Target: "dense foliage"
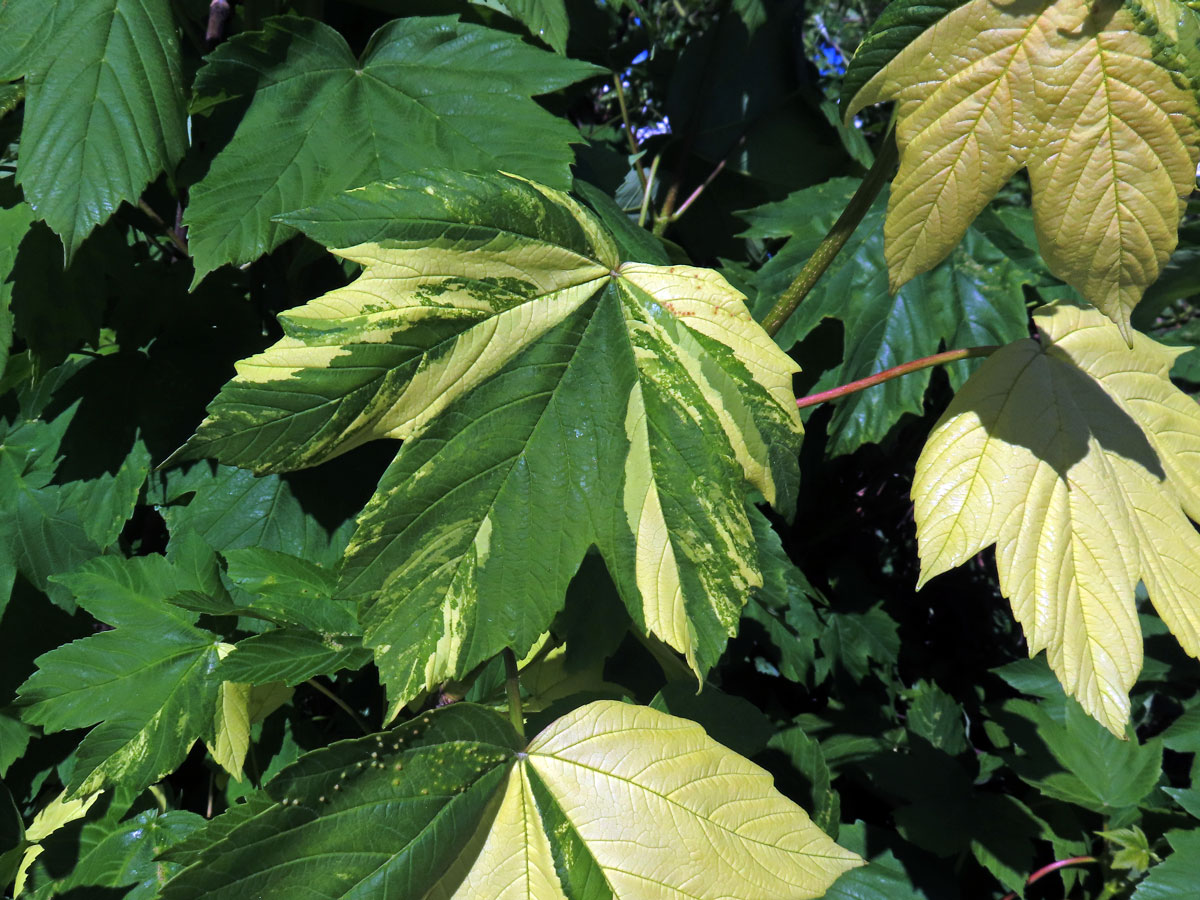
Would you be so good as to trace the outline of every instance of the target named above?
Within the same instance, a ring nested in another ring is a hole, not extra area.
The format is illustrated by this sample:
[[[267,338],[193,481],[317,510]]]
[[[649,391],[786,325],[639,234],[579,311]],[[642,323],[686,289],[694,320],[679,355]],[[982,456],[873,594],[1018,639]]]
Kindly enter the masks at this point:
[[[355,0],[0,0],[0,888],[23,897],[624,898],[1186,898],[1200,876],[1200,410],[1200,221],[1189,211],[1200,141],[1200,15],[1175,0],[828,0]]]

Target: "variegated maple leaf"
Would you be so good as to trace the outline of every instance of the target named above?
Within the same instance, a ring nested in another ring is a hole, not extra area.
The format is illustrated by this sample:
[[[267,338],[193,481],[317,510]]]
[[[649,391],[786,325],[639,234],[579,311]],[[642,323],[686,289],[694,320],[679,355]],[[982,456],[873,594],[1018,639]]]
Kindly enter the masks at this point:
[[[322,207],[286,217],[288,222],[365,268],[356,282],[280,315],[286,336],[262,354],[242,361],[184,452],[266,472],[311,466],[374,438],[403,438],[405,443],[358,522],[342,571],[341,593],[360,598],[365,637],[396,702],[404,702],[426,686],[461,675],[507,646],[523,653],[549,625],[586,550],[597,545],[636,623],[684,654],[699,673],[715,662],[736,625],[749,590],[763,582],[744,501],[748,487],[785,509],[794,502],[799,423],[790,381],[797,367],[750,317],[743,296],[712,270],[630,261],[597,217],[565,194],[510,175],[478,176],[438,170],[352,191]]]

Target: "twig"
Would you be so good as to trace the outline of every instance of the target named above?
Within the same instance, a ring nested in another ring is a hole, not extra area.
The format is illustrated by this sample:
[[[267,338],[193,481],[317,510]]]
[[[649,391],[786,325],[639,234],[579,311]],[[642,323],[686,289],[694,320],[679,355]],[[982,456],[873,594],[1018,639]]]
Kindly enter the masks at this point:
[[[205,36],[205,40],[211,46],[216,44],[224,37],[225,27],[232,11],[229,0],[211,0]]]
[[[638,227],[644,227],[648,216],[653,188],[656,178],[661,155],[656,155],[652,162],[650,171],[644,187],[642,202],[640,208],[638,222]]]
[[[641,184],[645,189],[648,179],[640,158],[636,158],[639,151],[635,133],[630,119],[619,72],[613,74],[613,82],[618,101],[625,132],[631,155],[635,157],[634,164]]]
[[[348,705],[339,697],[321,684],[313,678],[309,678],[305,683],[332,701],[335,705],[349,716],[364,734],[370,734],[371,730],[363,719]]]
[[[999,348],[993,345],[947,351],[907,362],[872,375],[826,391],[800,398],[796,401],[798,408],[806,408],[846,396],[898,377],[938,365],[970,358],[988,356]]]
[[[762,323],[769,335],[775,335],[835,259],[872,205],[898,160],[898,152],[894,141],[888,134],[871,168],[844,210],[795,278],[767,314]]]
[[[735,144],[733,148],[718,163],[706,178],[679,206],[671,215],[668,224],[679,219],[724,169],[730,157],[745,142],[745,134]]]
[[[186,240],[171,226],[166,223],[148,204],[144,199],[139,199],[138,208],[159,227],[180,253],[185,257],[189,256],[189,250]]]

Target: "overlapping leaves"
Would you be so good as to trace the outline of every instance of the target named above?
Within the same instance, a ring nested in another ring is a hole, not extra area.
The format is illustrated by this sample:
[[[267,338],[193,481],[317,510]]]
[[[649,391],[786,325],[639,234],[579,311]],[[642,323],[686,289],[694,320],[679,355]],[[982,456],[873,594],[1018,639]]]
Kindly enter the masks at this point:
[[[164,899],[244,897],[262,892],[304,891],[332,898],[375,892],[417,898],[586,897],[623,898],[819,897],[841,873],[862,861],[824,835],[799,808],[775,791],[767,773],[713,741],[694,723],[642,707],[601,700],[556,721],[526,747],[503,719],[482,708],[461,704],[422,716],[388,733],[341,743],[303,758],[242,807],[235,807],[168,856],[188,865],[164,890]]]
[[[1031,274],[1002,252],[978,229],[969,227],[960,246],[930,273],[919,275],[894,293],[889,288],[882,231],[884,211],[880,201],[866,215],[833,264],[775,337],[785,349],[805,337],[827,319],[840,319],[844,327],[842,362],[826,372],[811,390],[823,390],[875,374],[893,366],[949,348],[1006,343],[1028,334],[1022,285],[1032,280]],[[860,185],[859,180],[835,179],[741,214],[750,224],[747,237],[790,238],[756,274],[756,312],[762,315],[795,277]],[[905,413],[921,414],[930,375],[928,370],[888,381],[840,400],[829,427],[829,455],[852,452],[864,443],[880,441]],[[970,372],[964,361],[948,369],[956,388]]]
[[[636,623],[685,654],[698,672],[712,666],[734,629],[749,590],[763,583],[744,499],[749,486],[785,509],[794,501],[797,419],[789,381],[795,367],[749,316],[742,296],[711,270],[621,262],[615,241],[592,214],[561,193],[511,176],[472,176],[438,170],[350,192],[322,207],[286,220],[366,269],[356,282],[281,315],[286,337],[261,355],[242,361],[184,452],[264,472],[313,465],[376,437],[406,439],[360,519],[342,571],[341,592],[362,598],[361,621],[394,701],[406,701],[427,685],[464,673],[509,645],[522,654],[545,631],[588,547],[597,544]]]
[[[1200,539],[1188,518],[1200,519],[1200,407],[1170,383],[1169,370],[1179,352],[1137,334],[1130,350],[1118,329],[1096,311],[1059,303],[1035,314],[1041,339],[1016,342],[996,352],[964,386],[931,434],[917,464],[913,493],[924,582],[995,543],[1000,584],[1024,630],[1032,654],[1046,648],[1050,664],[1066,689],[1094,717],[1121,736],[1130,712],[1128,693],[1142,665],[1142,644],[1133,591],[1141,580],[1160,615],[1189,655],[1200,654]]]
[[[395,20],[378,31],[359,60],[338,32],[316,20],[290,17],[268,20],[263,31],[240,35],[212,52],[196,79],[197,109],[247,95],[250,101],[229,144],[217,155],[205,177],[193,187],[186,217],[198,280],[221,264],[250,262],[296,233],[292,227],[271,217],[322,201],[340,191],[427,166],[445,166],[471,171],[510,171],[560,187],[569,185],[570,143],[578,139],[576,130],[537,106],[529,97],[553,91],[598,72],[597,68],[531,47],[512,35],[458,21],[456,17],[417,17]]]
[[[19,689],[24,719],[50,732],[95,726],[81,742],[67,787],[72,796],[81,796],[119,783],[137,791],[176,769],[198,737],[212,738],[220,681],[215,672],[222,647],[216,635],[196,626],[197,615],[167,603],[167,598],[181,590],[216,592],[221,590],[210,551],[199,541],[182,542],[175,563],[156,555],[132,559],[100,555],[69,575],[55,576],[85,611],[114,628],[58,648],[38,658],[38,670]]]
[[[95,226],[107,220],[123,201],[135,201],[149,181],[181,160],[187,144],[182,75],[174,22],[167,0],[89,0],[67,3],[38,0],[10,0],[0,6],[0,80],[26,78],[26,105],[17,175],[31,206],[62,238],[69,257]]]
[[[847,79],[857,90],[846,108],[847,117],[873,102],[896,100],[901,164],[893,186],[885,232],[893,289],[936,264],[960,241],[968,225],[1003,184],[1022,167],[1029,170],[1039,244],[1050,269],[1110,317],[1130,340],[1129,315],[1176,245],[1179,219],[1195,184],[1198,139],[1195,52],[1187,47],[1198,32],[1193,12],[1169,0],[1148,4],[1115,0],[1018,0],[1012,3],[972,0],[962,5],[901,0],[875,26]],[[899,41],[912,41],[897,52]]]

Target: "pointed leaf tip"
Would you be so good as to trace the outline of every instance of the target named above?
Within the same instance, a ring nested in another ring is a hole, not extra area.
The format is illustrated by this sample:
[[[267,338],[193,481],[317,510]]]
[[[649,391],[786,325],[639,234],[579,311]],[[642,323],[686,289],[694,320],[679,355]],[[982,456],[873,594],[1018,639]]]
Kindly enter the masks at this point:
[[[1168,375],[1172,351],[1135,332],[1131,351],[1119,329],[1098,311],[1058,303],[1034,313],[1043,340],[1021,340],[994,353],[960,391],[930,435],[918,461],[912,490],[922,568],[921,584],[995,543],[1000,584],[1026,634],[1031,655],[1043,649],[1066,691],[1115,734],[1122,737],[1130,710],[1128,694],[1142,664],[1141,633],[1133,598],[1138,580],[1144,582],[1155,607],[1188,654],[1200,655],[1200,538],[1188,518],[1200,516],[1200,407],[1171,384]]]
[[[1094,6],[1082,0],[1024,0],[1014,3],[972,0],[952,10],[902,1],[876,24],[863,43],[867,60],[847,78],[857,88],[846,114],[880,101],[896,100],[901,164],[893,185],[885,231],[892,290],[937,263],[959,242],[967,226],[1018,169],[1029,169],[1039,247],[1052,272],[1075,288],[1120,327],[1127,344],[1134,342],[1128,317],[1175,247],[1180,217],[1195,186],[1200,113],[1197,97],[1165,63],[1187,55],[1148,12],[1108,0]],[[915,32],[924,29],[897,53],[894,42]],[[865,81],[861,76],[886,59]]]

